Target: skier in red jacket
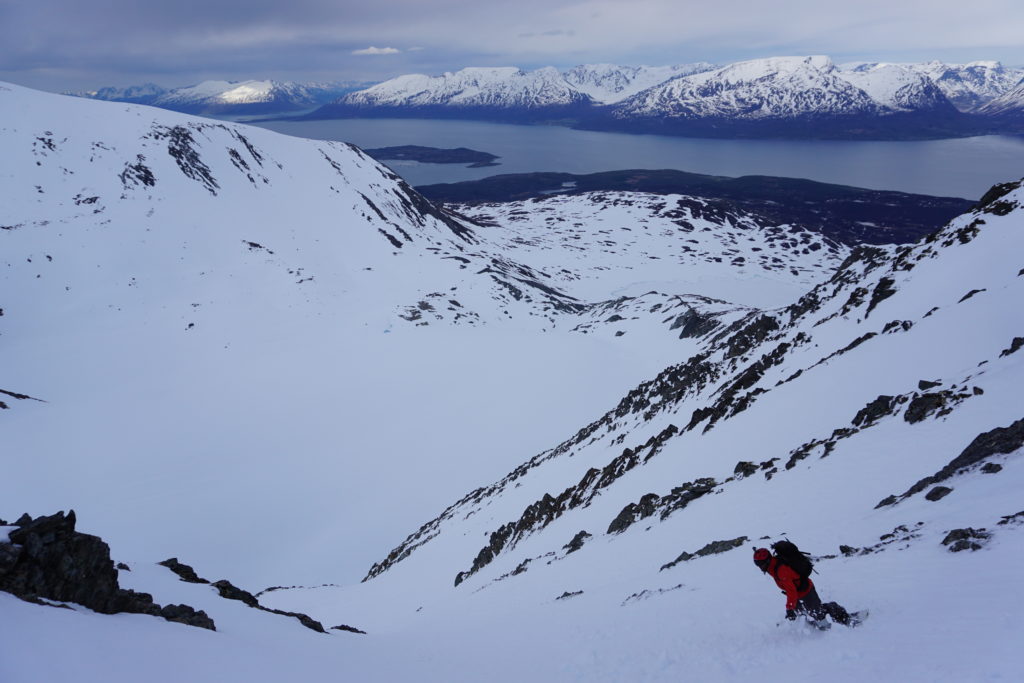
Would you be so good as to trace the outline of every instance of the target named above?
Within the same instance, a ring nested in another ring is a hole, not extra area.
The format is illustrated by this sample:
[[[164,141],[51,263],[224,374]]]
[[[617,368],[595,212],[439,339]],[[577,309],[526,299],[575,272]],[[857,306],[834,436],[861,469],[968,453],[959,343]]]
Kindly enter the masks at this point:
[[[836,602],[822,603],[810,578],[803,578],[790,566],[783,563],[766,548],[756,548],[753,559],[756,566],[771,576],[786,595],[786,619],[795,620],[798,613],[807,614],[814,622],[819,622],[826,616],[830,616],[833,621],[845,625],[851,625],[851,615]]]

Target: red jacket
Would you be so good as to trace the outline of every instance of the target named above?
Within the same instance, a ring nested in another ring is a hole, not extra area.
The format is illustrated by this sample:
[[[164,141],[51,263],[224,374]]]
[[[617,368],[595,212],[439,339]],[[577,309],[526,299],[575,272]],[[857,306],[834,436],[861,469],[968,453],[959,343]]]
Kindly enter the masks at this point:
[[[814,586],[810,579],[803,580],[796,571],[787,565],[779,563],[776,557],[772,557],[767,571],[786,595],[786,610],[796,609],[798,601],[812,591]]]

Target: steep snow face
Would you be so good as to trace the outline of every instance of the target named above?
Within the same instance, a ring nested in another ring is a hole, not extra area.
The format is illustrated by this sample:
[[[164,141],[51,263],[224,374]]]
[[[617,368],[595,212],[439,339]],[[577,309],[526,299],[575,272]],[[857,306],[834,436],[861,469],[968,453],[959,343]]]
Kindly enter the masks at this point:
[[[716,66],[705,62],[666,66],[626,66],[606,64],[592,64],[576,66],[564,74],[565,80],[576,89],[592,98],[594,102],[601,104],[612,104],[676,77],[712,70]]]
[[[677,78],[631,97],[615,108],[614,115],[619,118],[665,117],[686,119],[721,118],[736,120],[759,120],[808,116],[829,116],[878,113],[878,105],[864,92],[841,77],[828,57],[807,57],[784,57],[754,60],[732,64],[715,70]]]
[[[898,555],[898,547],[955,567],[945,548],[950,528],[981,527],[1013,544],[1023,526],[990,531],[1020,516],[1017,488],[1023,477],[1024,421],[1016,390],[1024,376],[1024,317],[1016,303],[1024,292],[1020,255],[1024,231],[1024,188],[1020,182],[994,188],[976,209],[910,248],[858,248],[833,276],[784,309],[753,313],[714,338],[697,354],[636,387],[601,418],[487,486],[472,491],[422,527],[371,568],[367,578],[382,582],[382,591],[415,591],[412,601],[445,588],[470,605],[479,591],[538,598],[556,586],[601,596],[614,579],[628,604],[627,582],[648,598],[684,585],[725,596],[733,584],[711,587],[693,578],[706,577],[707,556],[746,547],[727,563],[749,565],[749,548],[785,531],[809,548],[834,549],[842,538],[856,537],[845,556],[891,553],[889,562],[907,572],[915,561]],[[830,555],[818,560],[823,576],[853,579],[862,566]],[[874,593],[865,586],[857,600],[863,605]],[[323,599],[294,596],[298,605]],[[1010,590],[1002,578],[996,593]]]
[[[849,70],[840,70],[840,76],[868,94],[871,98],[888,109],[898,112],[930,112],[954,109],[941,89],[927,77],[907,66],[894,64],[857,65]]]
[[[1016,86],[1003,94],[993,99],[978,109],[978,113],[988,116],[999,117],[1008,117],[1024,119],[1024,77]]]
[[[430,106],[517,108],[531,108],[572,105],[587,102],[589,98],[568,84],[556,69],[548,67],[529,72],[514,67],[486,68],[473,67],[435,77],[420,75],[402,76],[362,91],[348,95],[342,100],[345,104],[359,106],[405,107]]]
[[[989,102],[1001,96],[1017,85],[1024,76],[1024,69],[1008,68],[996,61],[978,61],[965,64],[948,64],[936,61],[926,63],[905,65],[922,73],[932,80],[946,95],[949,100],[961,111],[970,112],[979,110]]]

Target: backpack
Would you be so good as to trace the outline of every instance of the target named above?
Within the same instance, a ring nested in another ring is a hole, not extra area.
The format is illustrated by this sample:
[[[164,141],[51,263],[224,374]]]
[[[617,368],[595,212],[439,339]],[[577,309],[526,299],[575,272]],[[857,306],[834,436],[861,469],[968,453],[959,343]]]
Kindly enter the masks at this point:
[[[800,576],[801,580],[802,590],[807,586],[807,581],[814,570],[812,562],[807,553],[800,551],[796,545],[787,539],[773,543],[772,547],[778,563],[786,565],[792,569]]]

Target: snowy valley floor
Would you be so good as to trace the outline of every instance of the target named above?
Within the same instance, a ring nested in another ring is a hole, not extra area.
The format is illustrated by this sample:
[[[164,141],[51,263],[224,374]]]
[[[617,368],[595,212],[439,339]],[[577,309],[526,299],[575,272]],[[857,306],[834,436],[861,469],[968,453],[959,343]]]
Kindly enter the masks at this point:
[[[610,582],[565,601],[535,588],[529,599],[497,591],[469,609],[426,610],[399,627],[359,635],[347,633],[316,634],[289,619],[263,614],[217,597],[208,587],[183,584],[161,567],[134,566],[132,574],[157,595],[207,608],[219,620],[217,634],[140,615],[106,615],[37,607],[0,593],[0,680],[21,683],[51,683],[57,681],[200,681],[242,683],[330,680],[365,681],[742,681],[753,677],[776,681],[1017,681],[1020,662],[1020,615],[1024,606],[1019,539],[999,543],[984,552],[951,555],[931,542],[906,550],[822,563],[819,579],[823,594],[854,608],[871,608],[869,620],[857,630],[835,627],[825,634],[781,620],[781,595],[748,561],[746,549],[700,561],[705,567],[650,578],[649,590],[682,584],[682,588],[622,605],[637,584]],[[41,655],[40,643],[53,655]]]

